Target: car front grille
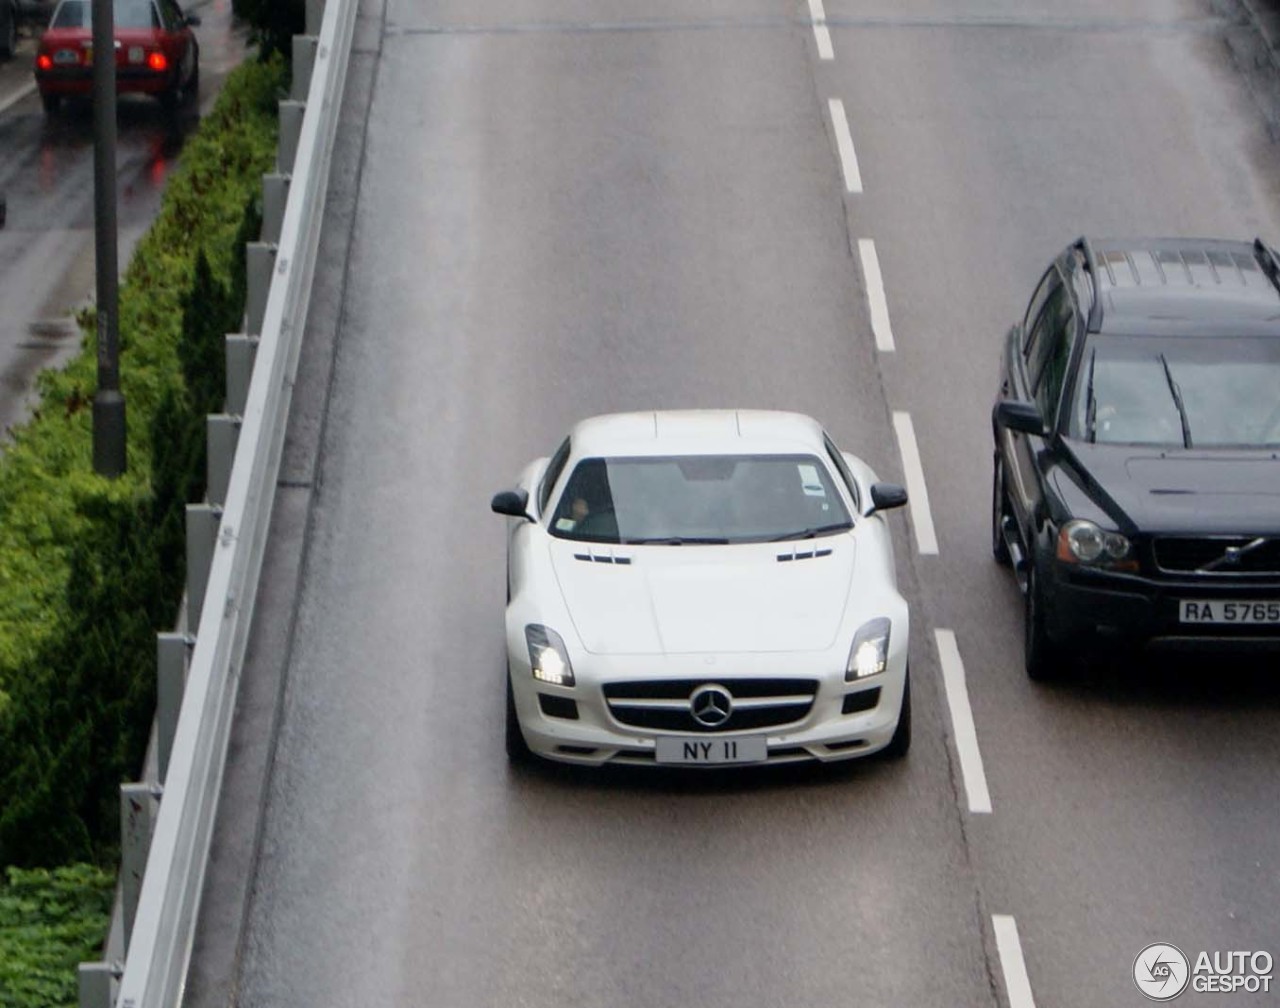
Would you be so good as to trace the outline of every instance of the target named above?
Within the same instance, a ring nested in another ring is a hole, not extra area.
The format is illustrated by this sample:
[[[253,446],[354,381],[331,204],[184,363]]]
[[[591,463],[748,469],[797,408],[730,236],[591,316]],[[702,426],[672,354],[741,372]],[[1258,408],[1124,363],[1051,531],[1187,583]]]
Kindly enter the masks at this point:
[[[818,687],[818,680],[780,678],[758,679],[718,678],[705,679],[646,680],[614,683],[604,685],[604,694],[611,715],[621,724],[658,731],[700,733],[737,731],[775,727],[801,721],[811,710]],[[692,713],[691,698],[698,689],[710,685],[719,686],[728,693],[732,701],[729,717],[721,724],[709,727],[696,720]]]
[[[1238,577],[1242,575],[1280,575],[1280,537],[1240,536],[1217,537],[1156,537],[1152,543],[1156,567],[1162,572],[1212,577]]]

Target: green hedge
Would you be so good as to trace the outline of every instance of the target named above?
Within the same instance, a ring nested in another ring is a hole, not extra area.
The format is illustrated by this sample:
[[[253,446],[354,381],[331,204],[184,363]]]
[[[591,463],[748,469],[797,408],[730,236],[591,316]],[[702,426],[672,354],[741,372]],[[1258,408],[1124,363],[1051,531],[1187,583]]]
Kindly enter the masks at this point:
[[[82,864],[50,871],[7,869],[7,883],[0,883],[0,1004],[8,1008],[40,1008],[75,1005],[78,1001],[77,963],[100,960],[105,921],[110,911],[114,889],[114,876],[94,866]]]
[[[180,167],[168,183],[158,217],[135,251],[120,290],[121,385],[127,402],[128,472],[113,482],[93,474],[91,408],[97,373],[92,313],[82,319],[88,335],[81,353],[65,369],[40,375],[38,409],[0,456],[0,796],[0,864],[47,867],[78,860],[111,864],[118,833],[118,783],[138,775],[154,706],[155,632],[173,627],[184,578],[184,504],[203,496],[205,413],[219,410],[223,397],[223,334],[238,330],[244,297],[243,244],[257,229],[261,175],[274,166],[277,106],[286,72],[282,59],[245,63],[229,76],[212,112],[185,145]]]

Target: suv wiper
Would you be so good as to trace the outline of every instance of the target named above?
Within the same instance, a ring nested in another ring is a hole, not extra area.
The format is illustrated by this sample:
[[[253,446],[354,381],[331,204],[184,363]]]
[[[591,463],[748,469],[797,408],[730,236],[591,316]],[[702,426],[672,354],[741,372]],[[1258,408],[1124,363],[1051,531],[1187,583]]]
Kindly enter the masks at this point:
[[[850,530],[853,526],[850,521],[811,527],[793,532],[783,534],[772,538],[766,541],[773,542],[778,542],[811,538],[824,534]]]
[[[620,541],[626,545],[650,544],[680,546],[685,545],[719,545],[728,544],[729,540],[724,537],[701,537],[667,536],[665,537],[653,537],[625,538]]]
[[[1170,366],[1164,353],[1160,353],[1159,359],[1163,367],[1167,382],[1179,413],[1184,447],[1192,448],[1192,441],[1188,417],[1182,395],[1179,387],[1172,375]]]
[[[1096,421],[1097,403],[1094,388],[1094,381],[1097,347],[1091,351],[1086,391],[1086,433],[1088,442],[1096,442]]]

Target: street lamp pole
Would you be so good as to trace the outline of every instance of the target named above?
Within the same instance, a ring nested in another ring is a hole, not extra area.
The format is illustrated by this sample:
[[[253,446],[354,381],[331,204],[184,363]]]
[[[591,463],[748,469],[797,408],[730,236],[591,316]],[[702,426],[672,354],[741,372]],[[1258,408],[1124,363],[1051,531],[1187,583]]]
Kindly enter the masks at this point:
[[[123,474],[126,468],[125,401],[120,389],[118,322],[118,292],[116,183],[116,65],[113,0],[92,0],[95,236],[97,315],[97,388],[93,404],[93,461],[95,473],[113,478]]]

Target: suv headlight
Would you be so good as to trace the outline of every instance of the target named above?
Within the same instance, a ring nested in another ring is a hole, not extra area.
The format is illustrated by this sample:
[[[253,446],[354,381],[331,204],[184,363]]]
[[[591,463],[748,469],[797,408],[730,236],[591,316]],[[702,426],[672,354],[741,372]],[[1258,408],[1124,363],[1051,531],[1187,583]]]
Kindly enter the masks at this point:
[[[570,661],[562,639],[556,631],[539,624],[526,625],[525,632],[530,658],[532,675],[535,679],[560,686],[573,686],[575,681]]]
[[[846,669],[846,681],[852,681],[884,672],[887,666],[887,658],[891,625],[891,621],[884,617],[878,617],[864,623],[855,635],[850,651]]]
[[[1064,524],[1059,532],[1056,554],[1057,559],[1066,563],[1137,570],[1137,560],[1133,557],[1131,542],[1123,535],[1105,530],[1092,521],[1076,519]]]

